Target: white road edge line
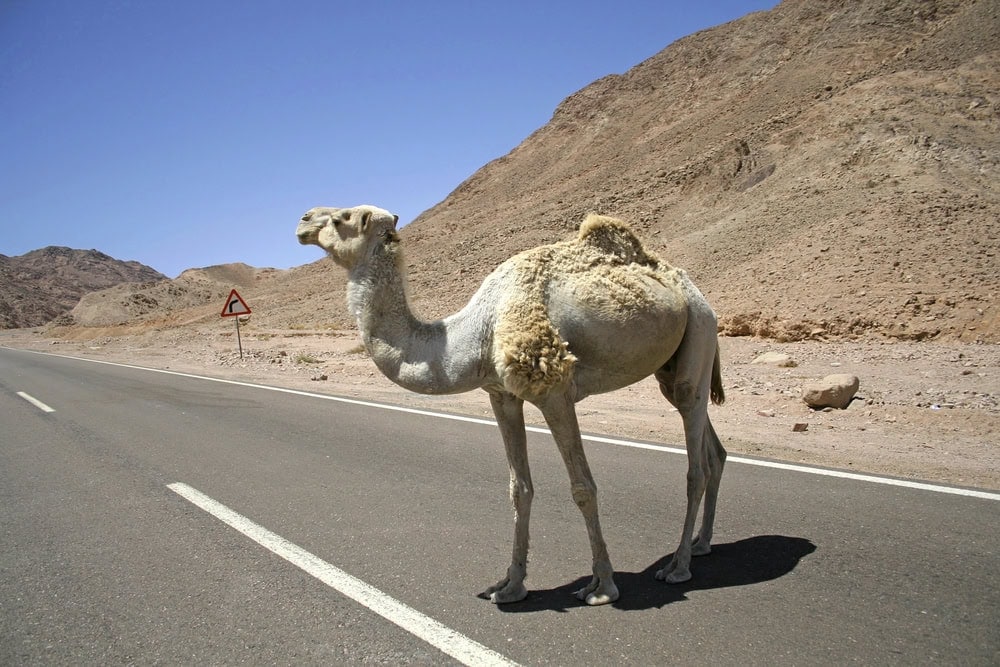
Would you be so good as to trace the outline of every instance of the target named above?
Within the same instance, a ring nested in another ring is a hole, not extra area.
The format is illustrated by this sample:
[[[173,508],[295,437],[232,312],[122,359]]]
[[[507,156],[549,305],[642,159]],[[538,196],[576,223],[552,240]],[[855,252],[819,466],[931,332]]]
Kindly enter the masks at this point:
[[[171,483],[168,488],[206,512],[317,579],[465,665],[516,665],[519,664],[421,613],[248,519],[195,489],[183,483]]]
[[[19,396],[44,412],[50,413],[56,410],[41,401],[26,393],[18,390],[17,395]]]
[[[486,419],[434,412],[304,391],[212,377],[162,369],[157,369],[102,360],[84,358],[30,350],[18,350],[24,352],[152,372],[303,396],[368,407],[496,427],[496,421]],[[735,456],[728,456],[727,462],[851,480],[989,500],[1000,501],[1000,493],[940,485],[853,472]],[[674,454],[686,455],[685,449],[599,436],[582,435],[583,439],[587,441]],[[528,426],[527,431],[550,435],[549,429]]]

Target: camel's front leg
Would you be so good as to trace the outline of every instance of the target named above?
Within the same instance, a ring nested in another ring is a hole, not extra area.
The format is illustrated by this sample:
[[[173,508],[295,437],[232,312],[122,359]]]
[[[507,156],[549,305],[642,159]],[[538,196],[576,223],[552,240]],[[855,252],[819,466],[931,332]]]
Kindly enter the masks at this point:
[[[523,414],[523,401],[511,394],[490,392],[491,404],[498,423],[505,446],[510,472],[510,497],[513,506],[515,525],[511,564],[504,578],[478,595],[497,604],[523,600],[528,594],[525,583],[529,536],[529,521],[533,490],[527,454],[526,437]]]
[[[596,486],[587,462],[584,452],[573,400],[568,394],[562,394],[548,398],[538,404],[549,426],[569,473],[573,498],[584,516],[592,549],[593,577],[588,585],[575,593],[576,597],[590,605],[600,605],[616,601],[620,595],[613,578],[613,570],[600,526]]]

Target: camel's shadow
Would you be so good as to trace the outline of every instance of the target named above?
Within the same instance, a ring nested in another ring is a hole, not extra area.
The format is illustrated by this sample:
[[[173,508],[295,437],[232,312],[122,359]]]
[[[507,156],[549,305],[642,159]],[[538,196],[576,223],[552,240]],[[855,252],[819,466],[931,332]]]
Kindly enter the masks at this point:
[[[693,580],[678,584],[667,584],[654,578],[654,573],[669,562],[669,555],[652,564],[641,572],[615,572],[615,581],[622,596],[613,606],[624,611],[657,608],[687,599],[688,592],[754,584],[773,580],[790,573],[802,558],[814,552],[816,548],[808,539],[773,535],[753,537],[726,544],[713,545],[711,554],[694,559],[692,563]],[[521,613],[541,611],[567,611],[572,608],[587,606],[573,597],[573,592],[583,587],[591,578],[586,577],[556,588],[532,590],[522,602],[497,606],[502,612]]]

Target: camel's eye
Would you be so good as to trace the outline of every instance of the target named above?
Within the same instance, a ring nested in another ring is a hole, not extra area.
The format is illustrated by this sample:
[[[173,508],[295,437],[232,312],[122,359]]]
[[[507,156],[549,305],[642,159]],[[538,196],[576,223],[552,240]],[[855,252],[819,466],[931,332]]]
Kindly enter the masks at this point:
[[[338,217],[334,217],[331,221],[334,227],[338,227],[343,221],[342,219]]]

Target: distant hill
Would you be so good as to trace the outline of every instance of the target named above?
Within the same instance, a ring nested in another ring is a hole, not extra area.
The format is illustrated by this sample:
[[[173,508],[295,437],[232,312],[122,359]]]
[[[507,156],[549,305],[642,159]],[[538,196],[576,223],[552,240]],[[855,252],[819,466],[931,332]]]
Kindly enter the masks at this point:
[[[268,268],[260,269],[241,263],[235,263],[185,270],[176,279],[147,284],[125,283],[84,295],[68,315],[73,324],[88,327],[107,327],[127,324],[165,326],[191,323],[214,317],[218,318],[223,304],[231,289],[236,288],[244,295],[256,295],[255,288],[283,272]]]
[[[149,267],[134,261],[122,261],[95,250],[78,250],[65,247],[50,246],[15,257],[0,255],[0,329],[40,326],[69,311],[85,293],[124,283],[148,283],[166,280],[166,276]]]

